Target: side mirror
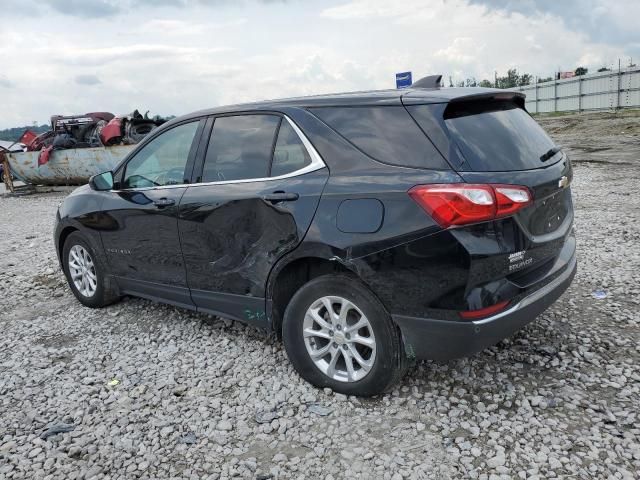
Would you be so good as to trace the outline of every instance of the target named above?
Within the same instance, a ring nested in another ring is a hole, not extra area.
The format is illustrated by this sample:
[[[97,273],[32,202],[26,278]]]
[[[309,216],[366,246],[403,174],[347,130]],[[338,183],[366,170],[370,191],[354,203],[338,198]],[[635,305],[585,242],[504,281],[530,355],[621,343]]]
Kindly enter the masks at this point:
[[[113,173],[110,171],[91,176],[89,180],[89,185],[91,189],[98,191],[107,191],[112,189],[114,185]]]

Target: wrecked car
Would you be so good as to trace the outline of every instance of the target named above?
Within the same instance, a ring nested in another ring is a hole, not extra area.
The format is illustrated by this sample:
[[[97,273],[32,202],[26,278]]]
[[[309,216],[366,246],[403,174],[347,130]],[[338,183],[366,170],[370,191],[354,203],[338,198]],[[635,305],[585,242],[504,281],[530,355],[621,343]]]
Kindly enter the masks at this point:
[[[525,109],[524,96],[520,92],[475,88],[440,88],[422,80],[408,89],[318,96],[216,108],[181,116],[154,131],[114,169],[97,176],[65,199],[56,214],[55,249],[73,295],[86,307],[103,307],[128,294],[255,325],[282,337],[288,357],[299,374],[314,385],[350,395],[378,395],[398,382],[415,359],[447,360],[474,353],[499,342],[531,322],[568,288],[577,270],[571,191],[572,164]]]

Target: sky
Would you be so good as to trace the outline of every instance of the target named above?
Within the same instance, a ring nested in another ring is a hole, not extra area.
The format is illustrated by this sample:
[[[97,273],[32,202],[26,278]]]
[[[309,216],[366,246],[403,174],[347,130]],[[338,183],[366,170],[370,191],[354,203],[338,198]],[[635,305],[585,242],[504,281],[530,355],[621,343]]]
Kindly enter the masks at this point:
[[[412,71],[414,79],[436,73],[459,80],[470,77],[491,79],[511,68],[543,77],[581,66],[596,68],[640,60],[640,0],[619,0],[305,0],[0,0],[0,128],[46,123],[51,115],[106,111],[123,115],[136,109],[162,115],[178,115],[208,107],[257,100],[343,91],[395,88],[395,72]]]

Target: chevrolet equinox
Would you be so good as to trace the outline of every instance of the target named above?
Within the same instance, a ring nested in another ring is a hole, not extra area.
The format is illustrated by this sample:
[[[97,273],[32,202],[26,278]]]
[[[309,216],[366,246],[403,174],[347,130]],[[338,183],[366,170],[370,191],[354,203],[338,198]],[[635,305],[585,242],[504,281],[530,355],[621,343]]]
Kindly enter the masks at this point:
[[[519,330],[550,305],[568,287],[576,271],[570,161],[526,111],[522,93],[480,88],[421,88],[420,84],[408,89],[313,96],[217,108],[196,112],[170,121],[147,136],[114,170],[97,175],[66,198],[58,210],[55,234],[57,254],[73,294],[87,307],[102,307],[127,294],[252,324],[279,336],[296,371],[309,382],[344,394],[375,395],[395,384],[415,359],[447,360],[480,351]]]

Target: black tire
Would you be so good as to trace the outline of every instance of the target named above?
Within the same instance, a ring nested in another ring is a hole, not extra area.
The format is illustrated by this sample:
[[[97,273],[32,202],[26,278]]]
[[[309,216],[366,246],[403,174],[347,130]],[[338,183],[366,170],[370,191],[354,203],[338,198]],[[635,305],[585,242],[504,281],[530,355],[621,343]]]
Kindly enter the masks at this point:
[[[63,269],[69,285],[76,298],[84,305],[91,308],[100,308],[110,304],[118,300],[119,296],[115,293],[111,281],[106,275],[106,269],[87,240],[78,232],[72,232],[66,239],[63,248],[62,261]],[[71,277],[69,262],[71,249],[76,245],[81,246],[89,254],[94,266],[96,278],[96,285],[95,292],[90,296],[86,296],[81,293],[76,286]]]
[[[4,183],[4,170],[0,170],[0,183]]]
[[[313,279],[298,290],[291,300],[285,311],[283,323],[283,341],[288,356],[296,371],[306,380],[317,387],[328,387],[336,392],[348,395],[369,396],[383,393],[398,382],[406,372],[409,364],[405,355],[400,331],[375,295],[358,279],[344,274],[330,274]],[[342,381],[332,378],[326,374],[315,364],[307,350],[303,335],[303,322],[307,311],[316,301],[326,296],[339,296],[351,302],[366,316],[375,336],[376,352],[372,367],[364,377],[356,381]]]

